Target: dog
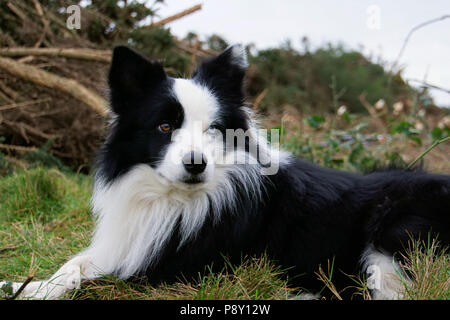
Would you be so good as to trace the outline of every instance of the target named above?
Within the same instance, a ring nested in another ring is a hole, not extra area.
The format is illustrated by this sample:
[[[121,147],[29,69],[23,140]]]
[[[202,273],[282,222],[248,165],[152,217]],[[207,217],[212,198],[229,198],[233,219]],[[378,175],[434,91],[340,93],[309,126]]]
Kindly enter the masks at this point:
[[[269,144],[245,102],[244,77],[248,64],[246,52],[242,45],[232,45],[215,57],[202,61],[188,80],[169,77],[160,63],[149,60],[126,46],[115,47],[108,77],[111,113],[108,136],[97,157],[92,204],[96,227],[90,246],[67,262],[49,280],[32,282],[25,287],[21,296],[38,299],[58,299],[68,290],[79,288],[84,280],[97,278],[107,274],[130,280],[144,276],[153,284],[197,277],[208,266],[223,268],[224,256],[232,263],[239,263],[243,256],[266,255],[285,269],[291,285],[307,289],[314,294],[323,287],[315,275],[318,265],[333,261],[335,272],[333,282],[338,286],[349,280],[345,274],[368,274],[374,284],[371,291],[374,299],[398,299],[402,297],[403,282],[396,275],[402,273],[399,260],[407,242],[425,235],[437,236],[443,245],[450,244],[450,176],[427,173],[421,170],[392,169],[360,174],[329,169],[307,162],[279,149],[275,140]],[[13,283],[13,289],[17,291],[21,283]]]

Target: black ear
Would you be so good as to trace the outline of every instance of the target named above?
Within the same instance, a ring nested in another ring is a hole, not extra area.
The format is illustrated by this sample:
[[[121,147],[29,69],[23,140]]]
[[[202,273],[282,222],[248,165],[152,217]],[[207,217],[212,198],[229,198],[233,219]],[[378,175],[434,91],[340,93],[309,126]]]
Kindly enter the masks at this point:
[[[110,89],[111,102],[113,110],[119,114],[125,111],[138,101],[142,99],[167,78],[167,76],[161,64],[147,60],[147,59],[133,50],[125,46],[118,46],[114,48],[108,80]]]
[[[207,86],[216,93],[222,92],[225,95],[231,95],[242,100],[244,98],[243,83],[246,70],[248,66],[247,55],[245,49],[242,45],[239,44],[230,46],[217,56],[204,60],[192,74],[192,78],[196,81]]]

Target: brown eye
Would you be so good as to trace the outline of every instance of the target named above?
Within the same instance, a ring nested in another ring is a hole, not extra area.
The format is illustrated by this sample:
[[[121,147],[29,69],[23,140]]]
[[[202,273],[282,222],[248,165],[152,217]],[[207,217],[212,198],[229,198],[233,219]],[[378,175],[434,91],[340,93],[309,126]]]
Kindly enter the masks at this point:
[[[171,131],[172,131],[172,126],[168,123],[163,123],[158,126],[158,129],[163,133],[167,133]]]

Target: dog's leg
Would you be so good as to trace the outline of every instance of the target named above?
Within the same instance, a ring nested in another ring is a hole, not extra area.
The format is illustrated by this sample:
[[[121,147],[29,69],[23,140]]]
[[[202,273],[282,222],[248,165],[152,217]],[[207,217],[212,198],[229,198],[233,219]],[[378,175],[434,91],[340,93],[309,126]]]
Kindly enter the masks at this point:
[[[101,275],[97,267],[93,262],[92,256],[82,253],[67,262],[49,279],[42,281],[35,281],[28,284],[24,289],[19,298],[44,299],[56,299],[62,296],[66,291],[79,288],[82,280],[92,279]],[[12,283],[13,292],[17,292],[21,285],[21,283]],[[6,283],[4,282],[0,282],[0,288]]]
[[[399,265],[391,255],[384,254],[377,250],[371,245],[370,245],[363,254],[363,271],[365,271],[367,275],[367,287],[370,289],[373,300],[395,300],[402,299],[405,286],[409,280],[403,274]]]

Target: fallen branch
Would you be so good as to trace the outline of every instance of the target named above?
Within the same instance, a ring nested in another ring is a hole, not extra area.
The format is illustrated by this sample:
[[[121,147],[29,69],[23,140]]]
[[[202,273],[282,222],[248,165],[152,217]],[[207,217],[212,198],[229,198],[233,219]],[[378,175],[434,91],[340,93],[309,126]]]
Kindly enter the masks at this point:
[[[108,109],[106,101],[100,96],[94,92],[88,89],[76,81],[72,79],[61,77],[35,67],[17,62],[13,59],[0,57],[0,68],[15,76],[25,79],[34,83],[40,85],[61,91],[70,95],[76,99],[84,103],[94,111],[102,115],[106,115]]]
[[[111,61],[111,51],[109,50],[82,49],[72,48],[65,49],[59,48],[38,48],[18,47],[10,48],[0,48],[0,56],[14,57],[21,56],[41,56],[62,57],[78,59],[96,61],[108,63],[112,62]]]
[[[179,19],[185,16],[193,13],[199,10],[201,10],[202,6],[203,5],[199,4],[192,7],[182,11],[176,14],[144,27],[144,28],[153,27],[159,27],[171,22]]]
[[[0,106],[0,111],[2,111],[16,108],[21,107],[29,106],[30,105],[37,104],[43,102],[49,101],[52,99],[48,98],[44,98],[46,99],[40,99],[22,102],[18,103],[14,103]]]
[[[47,34],[52,35],[51,33],[51,29],[49,27],[49,23],[44,14],[44,12],[38,0],[32,0],[33,3],[36,11],[38,15],[39,15],[43,26],[43,30],[39,39],[35,44],[35,45],[32,47],[37,48],[41,45],[45,38]]]
[[[12,99],[14,100],[15,99],[18,97],[19,93],[14,90],[10,88],[5,84],[1,81],[0,82],[0,90],[1,90],[6,94]]]
[[[218,52],[211,50],[204,49],[200,47],[196,48],[194,48],[190,46],[183,41],[179,40],[176,40],[177,44],[177,47],[181,50],[186,52],[190,54],[195,54],[196,56],[206,58],[218,54]]]
[[[39,150],[35,147],[28,147],[24,146],[12,145],[4,144],[0,143],[0,149],[9,150],[21,151],[26,152],[34,151]]]
[[[17,17],[19,17],[22,22],[22,23],[26,23],[27,19],[24,13],[21,11],[9,1],[8,1],[6,5]]]
[[[3,118],[3,123],[8,126],[10,127],[14,127],[19,128],[19,131],[24,132],[26,131],[34,135],[42,138],[47,140],[54,139],[59,137],[59,135],[49,134],[43,132],[38,129],[31,126],[25,123],[21,122],[15,122],[4,119]]]

